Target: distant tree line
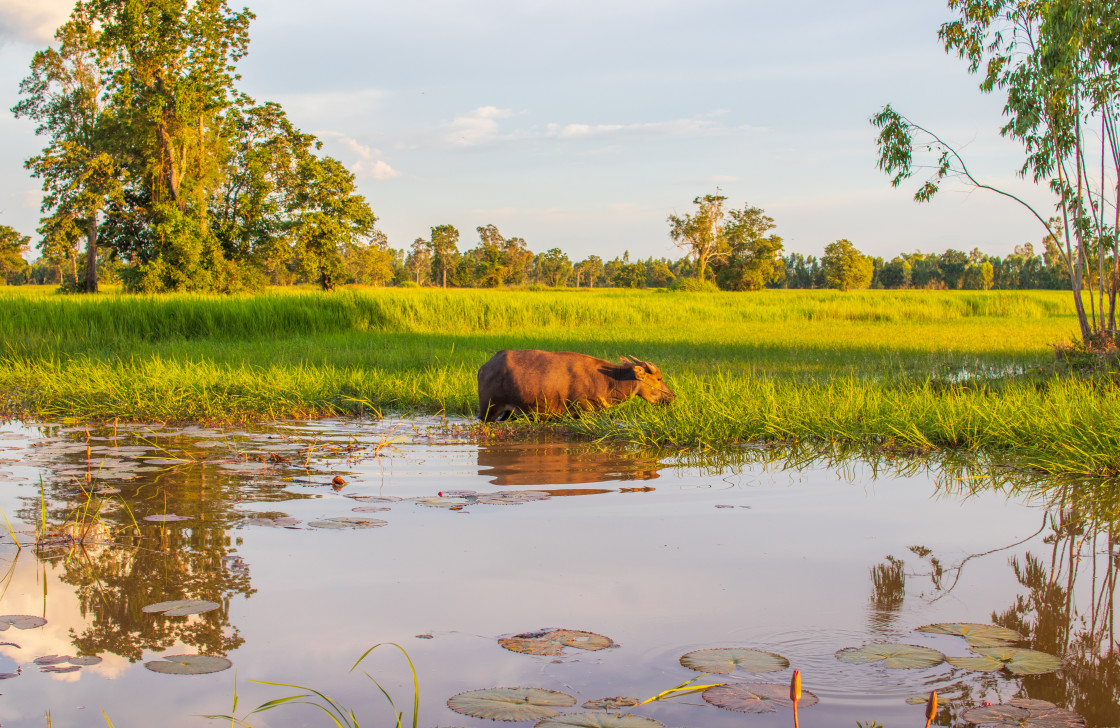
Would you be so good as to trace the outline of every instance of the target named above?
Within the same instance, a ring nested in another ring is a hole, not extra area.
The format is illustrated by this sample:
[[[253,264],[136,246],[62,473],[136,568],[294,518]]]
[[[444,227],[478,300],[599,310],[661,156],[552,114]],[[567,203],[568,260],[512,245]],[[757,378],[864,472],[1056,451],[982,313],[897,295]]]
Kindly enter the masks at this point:
[[[1068,256],[1049,235],[1039,256],[1028,243],[1003,259],[949,249],[941,254],[905,253],[889,261],[864,255],[847,239],[828,244],[820,258],[784,252],[773,220],[757,207],[728,208],[720,191],[694,198],[692,212],[668,215],[668,235],[686,254],[679,259],[618,257],[607,262],[595,255],[574,262],[559,247],[535,254],[522,237],[506,237],[492,224],[476,227],[478,241],[466,248],[455,225],[441,224],[403,250],[391,248],[366,200],[357,192],[354,175],[340,161],[320,154],[321,142],[291,125],[280,105],[253,100],[237,89],[236,63],[247,53],[252,12],[230,10],[225,0],[80,0],[55,35],[56,44],[34,55],[13,114],[33,121],[47,145],[24,165],[43,183],[37,262],[25,263],[30,238],[0,224],[0,281],[8,283],[54,283],[66,290],[95,292],[103,280],[136,292],[253,290],[265,285],[316,284],[327,290],[341,284],[465,287],[542,286],[756,290],[764,288],[1070,288]]]

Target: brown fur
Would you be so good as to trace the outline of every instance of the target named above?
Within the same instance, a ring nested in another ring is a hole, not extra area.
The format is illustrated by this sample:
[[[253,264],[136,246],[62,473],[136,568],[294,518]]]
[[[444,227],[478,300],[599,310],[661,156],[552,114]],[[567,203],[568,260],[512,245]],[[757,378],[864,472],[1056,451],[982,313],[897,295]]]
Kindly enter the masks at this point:
[[[659,369],[653,364],[631,358],[618,364],[579,353],[532,350],[502,350],[480,368],[478,375],[479,410],[481,419],[489,421],[500,421],[517,414],[554,415],[606,408],[636,395],[652,403],[669,404],[676,396],[664,383]]]

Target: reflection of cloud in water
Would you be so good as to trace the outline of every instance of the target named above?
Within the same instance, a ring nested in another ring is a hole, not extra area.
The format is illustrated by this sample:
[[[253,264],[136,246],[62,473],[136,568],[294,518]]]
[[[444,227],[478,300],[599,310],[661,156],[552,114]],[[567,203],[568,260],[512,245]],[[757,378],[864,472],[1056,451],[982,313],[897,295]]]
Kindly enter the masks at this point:
[[[489,478],[491,484],[512,486],[566,484],[657,479],[663,466],[658,459],[617,450],[606,451],[564,443],[511,443],[507,444],[480,446],[478,452],[479,475]]]
[[[36,574],[36,567],[42,563],[33,557],[11,554],[10,558],[15,559],[13,576],[4,594],[2,611],[6,614],[26,614],[43,616],[48,622],[42,627],[23,631],[12,627],[0,634],[0,642],[14,642],[21,647],[0,646],[0,654],[12,660],[23,668],[24,676],[39,672],[39,666],[33,662],[36,658],[47,655],[76,655],[72,633],[79,633],[91,623],[89,617],[83,615],[75,588],[60,581],[56,569],[49,567]],[[110,680],[126,672],[130,665],[127,659],[110,653],[97,655],[104,660],[100,663],[67,673],[45,673],[44,675],[58,681],[77,682],[87,670]],[[44,605],[44,593],[49,596]]]

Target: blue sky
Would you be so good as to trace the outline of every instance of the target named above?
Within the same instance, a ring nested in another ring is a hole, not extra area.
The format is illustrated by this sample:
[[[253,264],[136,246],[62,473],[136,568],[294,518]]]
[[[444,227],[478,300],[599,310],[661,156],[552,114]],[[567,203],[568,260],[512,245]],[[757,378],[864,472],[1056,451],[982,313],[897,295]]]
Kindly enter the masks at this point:
[[[887,102],[962,148],[975,174],[1049,208],[1048,194],[1014,176],[1023,158],[1018,146],[999,137],[1002,99],[980,94],[961,60],[945,55],[935,33],[950,15],[943,0],[872,0],[854,4],[805,0],[780,3],[739,0],[412,0],[406,3],[362,3],[339,0],[265,0],[255,3],[249,56],[241,62],[242,89],[260,101],[279,101],[297,126],[324,139],[325,149],[353,170],[393,247],[406,247],[436,224],[452,223],[462,231],[461,249],[477,243],[476,226],[494,223],[506,236],[522,236],[534,252],[559,247],[578,260],[589,254],[680,257],[668,235],[667,215],[690,212],[692,198],[720,189],[731,206],[757,205],[774,218],[787,250],[819,256],[827,243],[846,237],[864,252],[889,257],[904,251],[980,250],[998,255],[1043,236],[1038,223],[1013,203],[984,192],[949,187],[930,205],[911,202],[914,185],[895,190],[876,166],[875,132],[866,119]],[[10,109],[33,52],[45,44],[72,4],[64,0],[5,0],[0,7],[0,104]],[[0,113],[0,221],[34,237],[41,194],[21,164],[42,146],[30,123]]]

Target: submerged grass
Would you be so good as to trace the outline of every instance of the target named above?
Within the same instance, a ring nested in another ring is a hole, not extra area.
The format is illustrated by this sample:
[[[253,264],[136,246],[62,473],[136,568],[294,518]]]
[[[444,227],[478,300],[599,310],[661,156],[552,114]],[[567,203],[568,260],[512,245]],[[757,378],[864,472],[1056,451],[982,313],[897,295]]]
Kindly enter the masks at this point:
[[[333,292],[285,289],[252,296],[67,296],[31,289],[0,289],[0,413],[51,419],[232,420],[413,411],[472,414],[477,407],[475,372],[496,350],[507,348],[572,350],[612,359],[627,353],[658,363],[678,396],[675,406],[660,409],[638,402],[562,424],[576,433],[662,447],[726,447],[758,439],[844,441],[905,449],[958,448],[1012,453],[1047,471],[1110,476],[1120,474],[1120,396],[1110,378],[1053,374],[1053,346],[1077,330],[1066,292],[789,291],[687,294],[657,291],[589,290],[519,291],[371,289]]]

